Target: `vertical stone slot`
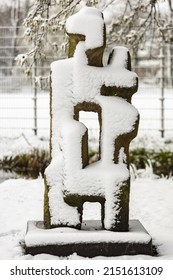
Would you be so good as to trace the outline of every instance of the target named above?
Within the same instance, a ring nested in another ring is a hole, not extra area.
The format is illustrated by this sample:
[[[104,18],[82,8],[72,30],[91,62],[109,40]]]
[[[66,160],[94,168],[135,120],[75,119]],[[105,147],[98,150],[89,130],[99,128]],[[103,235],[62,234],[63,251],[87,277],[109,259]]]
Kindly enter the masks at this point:
[[[90,162],[93,162],[98,160],[99,158],[99,149],[100,127],[98,117],[98,113],[92,112],[80,111],[79,114],[79,121],[83,123],[88,129],[88,151],[90,159]]]

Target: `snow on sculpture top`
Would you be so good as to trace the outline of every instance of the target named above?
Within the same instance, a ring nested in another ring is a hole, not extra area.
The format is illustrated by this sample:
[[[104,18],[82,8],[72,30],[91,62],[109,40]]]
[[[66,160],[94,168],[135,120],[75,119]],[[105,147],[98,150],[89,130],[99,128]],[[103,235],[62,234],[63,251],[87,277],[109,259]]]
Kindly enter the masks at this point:
[[[65,60],[55,61],[51,66],[52,89],[51,96],[51,163],[46,170],[45,177],[45,215],[44,222],[46,227],[69,226],[81,228],[83,204],[86,201],[92,201],[100,202],[102,207],[102,221],[103,227],[109,230],[120,231],[128,231],[129,207],[130,175],[129,174],[129,160],[128,151],[131,140],[136,136],[138,128],[139,115],[137,111],[131,104],[131,96],[137,91],[137,75],[131,71],[130,58],[128,50],[123,47],[115,47],[109,56],[108,65],[103,67],[102,62],[102,58],[105,46],[105,28],[102,14],[96,8],[85,8],[76,14],[70,17],[67,21],[67,30],[69,37],[69,56],[74,56]],[[79,121],[79,113],[81,110],[86,111],[93,111],[98,113],[100,126],[100,158],[95,164],[89,164],[88,151],[88,131],[85,125]]]
[[[102,15],[97,9],[93,8],[83,8],[81,11],[76,14],[75,14],[68,18],[66,25],[66,27],[67,33],[72,34],[77,34],[84,35],[86,39],[85,42],[85,47],[88,49],[93,49],[102,46],[104,41],[103,42],[103,37],[104,23]]]

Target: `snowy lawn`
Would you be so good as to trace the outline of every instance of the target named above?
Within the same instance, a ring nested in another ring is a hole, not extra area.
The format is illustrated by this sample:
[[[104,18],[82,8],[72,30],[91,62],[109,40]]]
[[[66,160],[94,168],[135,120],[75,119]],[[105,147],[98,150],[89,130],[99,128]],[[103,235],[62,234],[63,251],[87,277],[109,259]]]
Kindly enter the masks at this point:
[[[27,220],[43,220],[43,202],[44,184],[43,179],[39,178],[35,180],[15,179],[8,180],[0,184],[0,209],[1,213],[0,218],[0,259],[58,259],[58,257],[44,254],[34,256],[28,255],[24,255],[19,242],[23,242],[26,230]],[[155,179],[151,176],[147,178],[139,178],[132,181],[131,185],[130,218],[135,219],[139,219],[153,238],[153,243],[157,248],[159,259],[173,259],[173,225],[172,221],[173,213],[173,205],[172,201],[173,195],[173,178],[167,179],[163,178],[159,179]],[[85,218],[90,219],[98,219],[98,211],[93,212],[93,208],[88,205],[86,207]],[[129,256],[113,257],[116,259],[152,259],[153,257],[149,256],[139,255],[137,256]],[[69,259],[83,259],[75,254],[67,258]],[[100,256],[95,259],[101,259],[106,258]]]

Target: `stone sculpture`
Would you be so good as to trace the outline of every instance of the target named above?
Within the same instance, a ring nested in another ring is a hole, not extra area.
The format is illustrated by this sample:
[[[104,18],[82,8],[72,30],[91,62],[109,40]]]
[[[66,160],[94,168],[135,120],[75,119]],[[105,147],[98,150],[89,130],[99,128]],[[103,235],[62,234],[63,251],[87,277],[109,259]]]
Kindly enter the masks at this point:
[[[101,220],[104,229],[115,231],[128,231],[129,221],[129,202],[130,184],[129,161],[129,145],[131,141],[137,134],[139,119],[138,111],[131,104],[131,97],[137,91],[138,83],[137,75],[131,71],[130,55],[127,49],[123,47],[115,47],[110,54],[107,66],[102,66],[103,55],[106,44],[105,26],[102,14],[96,8],[84,8],[67,20],[66,28],[69,39],[69,58],[64,60],[56,61],[51,65],[51,162],[45,173],[45,192],[44,215],[44,224],[46,228],[61,227],[70,227],[81,229],[83,205],[86,201],[93,202],[100,202],[102,211]],[[80,110],[97,112],[100,126],[100,150],[99,161],[89,165],[88,150],[88,131],[85,125],[79,121],[79,114]]]

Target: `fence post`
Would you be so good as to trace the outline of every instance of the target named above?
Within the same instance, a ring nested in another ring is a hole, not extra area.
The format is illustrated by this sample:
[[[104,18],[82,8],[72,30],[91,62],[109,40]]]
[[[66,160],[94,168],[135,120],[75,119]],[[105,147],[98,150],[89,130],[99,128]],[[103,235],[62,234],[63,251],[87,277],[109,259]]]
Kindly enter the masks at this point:
[[[33,76],[34,82],[34,95],[33,99],[34,103],[34,127],[33,131],[34,129],[34,133],[37,137],[38,131],[38,129],[37,116],[38,118],[37,113],[37,86],[36,82],[37,68],[37,61],[35,57],[34,62]]]
[[[161,70],[160,85],[161,91],[161,95],[160,99],[161,103],[161,130],[160,128],[161,134],[162,139],[165,135],[165,107],[164,109],[165,105],[164,103],[165,99],[165,88],[164,90],[165,85],[164,80],[165,65],[164,48],[164,44],[163,40],[162,40],[160,52],[160,56],[161,64],[160,66]]]

